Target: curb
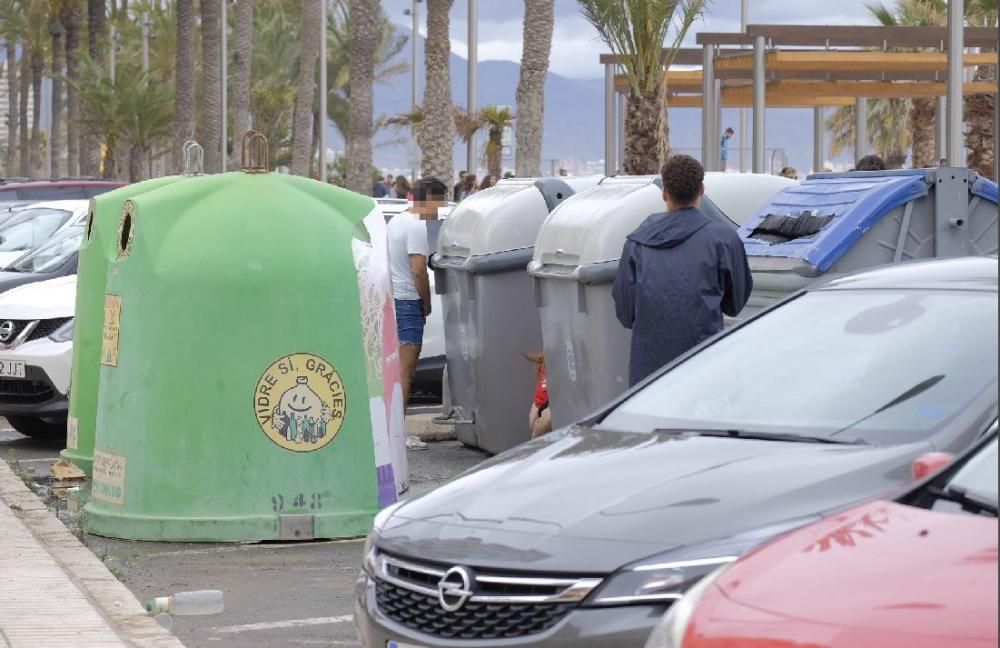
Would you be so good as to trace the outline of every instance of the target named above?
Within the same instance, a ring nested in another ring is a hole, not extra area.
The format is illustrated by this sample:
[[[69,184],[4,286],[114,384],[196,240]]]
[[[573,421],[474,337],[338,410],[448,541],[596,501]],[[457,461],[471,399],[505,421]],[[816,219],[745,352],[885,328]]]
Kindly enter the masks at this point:
[[[436,423],[433,419],[439,414],[435,413],[423,413],[419,414],[410,414],[406,416],[406,431],[418,437],[421,441],[428,442],[433,442],[453,440],[457,439],[454,425],[449,423]]]
[[[87,547],[82,544],[48,509],[45,505],[13,472],[5,461],[0,460],[0,505],[9,507],[38,543],[54,560],[66,576],[117,634],[116,639],[125,645],[146,648],[184,648],[183,644],[167,630],[158,625],[134,596]]]

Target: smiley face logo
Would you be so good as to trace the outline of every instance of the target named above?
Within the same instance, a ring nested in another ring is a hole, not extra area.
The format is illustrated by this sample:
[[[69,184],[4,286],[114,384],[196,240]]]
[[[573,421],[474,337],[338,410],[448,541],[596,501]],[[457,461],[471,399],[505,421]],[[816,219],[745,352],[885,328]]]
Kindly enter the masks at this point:
[[[341,377],[332,363],[314,354],[296,353],[282,357],[270,364],[258,380],[254,394],[254,411],[259,426],[266,436],[280,447],[297,452],[309,452],[317,450],[329,444],[341,429],[346,412],[346,394]]]

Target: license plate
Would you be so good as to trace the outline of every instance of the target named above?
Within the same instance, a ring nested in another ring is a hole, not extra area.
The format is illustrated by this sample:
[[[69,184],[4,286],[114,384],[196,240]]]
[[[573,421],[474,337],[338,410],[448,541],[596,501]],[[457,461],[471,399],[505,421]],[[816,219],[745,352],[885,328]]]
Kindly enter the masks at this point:
[[[0,360],[0,377],[25,378],[25,363],[21,361],[4,360]]]
[[[388,641],[386,647],[387,648],[424,648],[423,646],[413,645],[415,644],[402,643],[394,641]]]

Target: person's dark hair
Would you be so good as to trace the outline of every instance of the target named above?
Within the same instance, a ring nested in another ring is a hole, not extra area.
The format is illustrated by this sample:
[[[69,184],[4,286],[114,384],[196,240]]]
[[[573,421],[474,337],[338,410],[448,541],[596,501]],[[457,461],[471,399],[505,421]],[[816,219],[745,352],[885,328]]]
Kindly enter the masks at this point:
[[[693,204],[697,200],[701,193],[702,184],[704,179],[704,169],[700,162],[688,155],[675,155],[670,158],[662,169],[661,176],[663,188],[672,199],[680,205],[684,206]]]
[[[428,177],[416,181],[413,186],[414,202],[424,202],[430,200],[435,200],[443,202],[447,201],[448,190],[444,183],[436,178]]]
[[[477,185],[477,178],[476,174],[472,173],[468,173],[463,181],[462,186],[463,191],[470,192],[475,192]]]
[[[411,190],[410,184],[407,178],[402,175],[400,175],[395,178],[394,187],[398,197],[405,198]]]
[[[487,174],[481,182],[479,186],[479,190],[482,190],[490,188],[496,185],[497,180],[495,176],[491,174]]]
[[[726,134],[734,134],[734,129],[731,127],[727,127],[725,131]]]
[[[879,155],[867,155],[858,160],[855,167],[855,171],[877,171],[886,170],[886,165],[883,159]]]

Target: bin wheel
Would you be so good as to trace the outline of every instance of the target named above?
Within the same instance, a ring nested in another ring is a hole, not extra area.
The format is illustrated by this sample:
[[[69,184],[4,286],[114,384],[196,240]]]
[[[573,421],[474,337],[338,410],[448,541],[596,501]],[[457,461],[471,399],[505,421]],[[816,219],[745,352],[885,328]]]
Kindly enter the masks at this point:
[[[11,427],[22,434],[33,438],[46,439],[54,439],[60,436],[65,437],[66,431],[66,421],[57,419],[46,419],[34,416],[14,415],[9,415],[6,418]]]

